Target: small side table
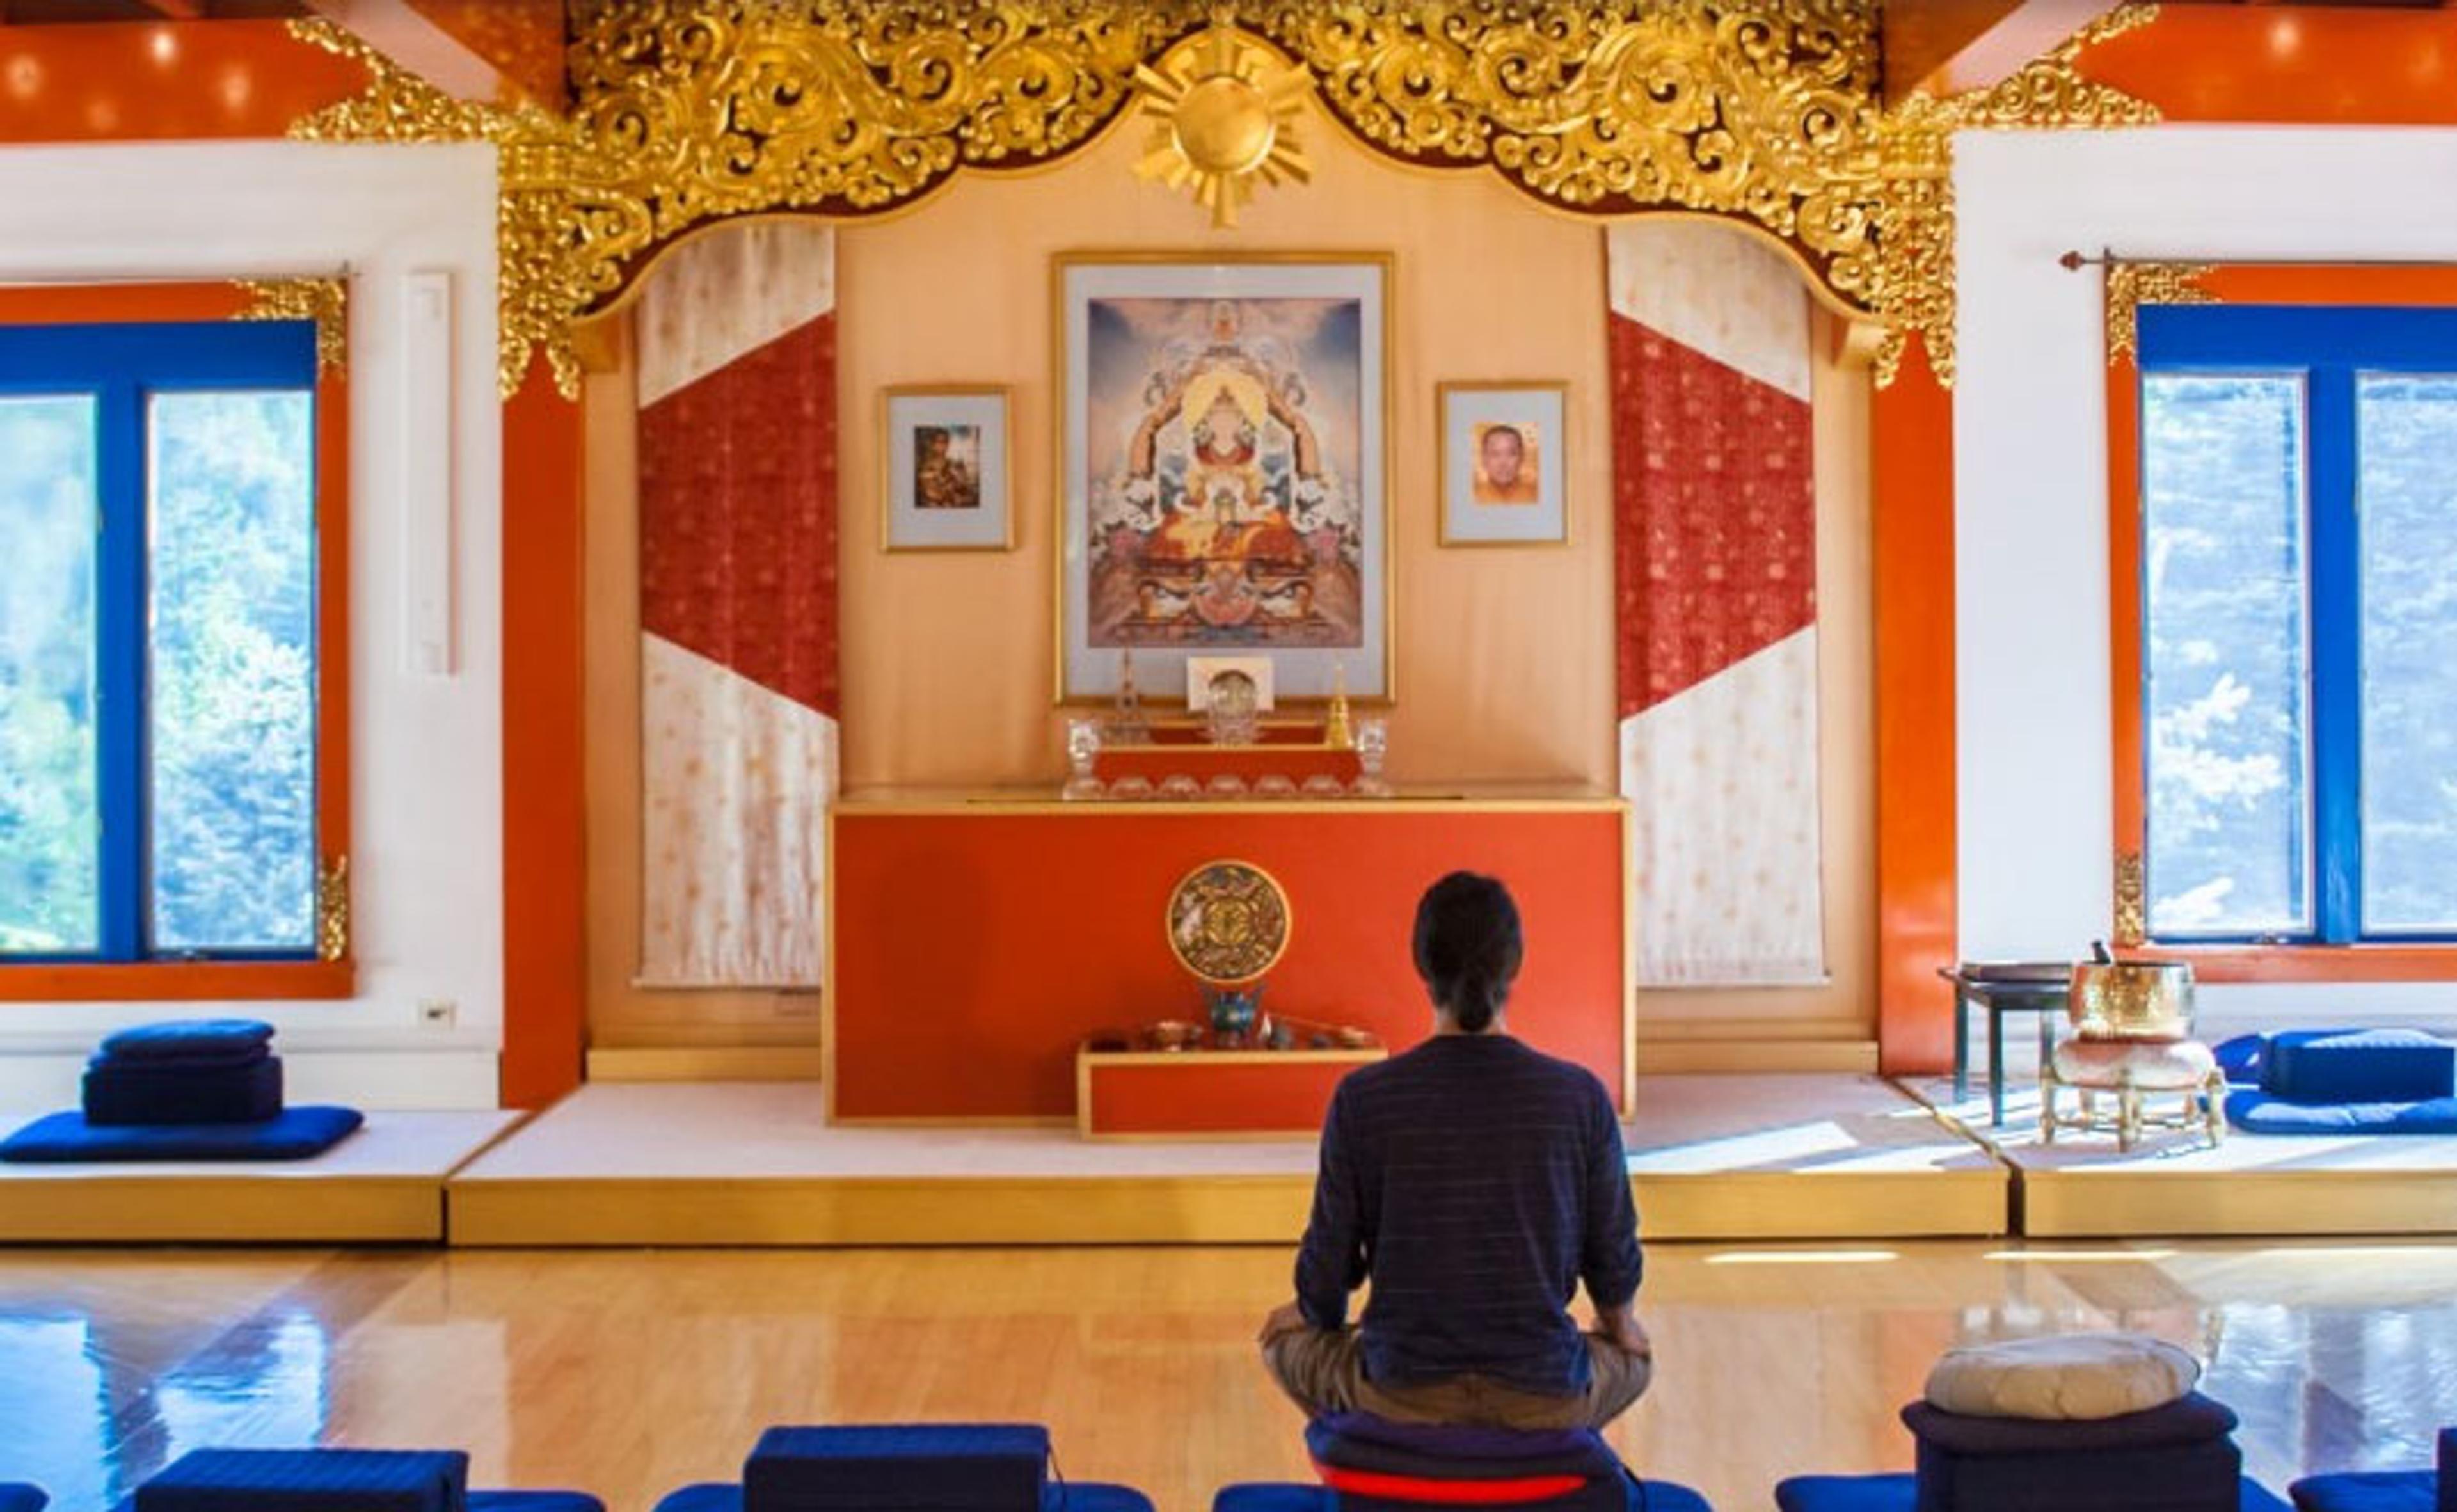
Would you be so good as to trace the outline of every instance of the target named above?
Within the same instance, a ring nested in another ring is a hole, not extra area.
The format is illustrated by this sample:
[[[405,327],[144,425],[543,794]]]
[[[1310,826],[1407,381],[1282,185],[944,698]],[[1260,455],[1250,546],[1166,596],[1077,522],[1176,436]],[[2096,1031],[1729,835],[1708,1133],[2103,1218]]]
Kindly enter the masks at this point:
[[[1967,1095],[1969,1050],[1969,1009],[1973,1004],[1987,1010],[1988,1024],[1991,1128],[2001,1127],[2004,1121],[2003,1020],[2008,1013],[2037,1013],[2039,1052],[2043,1069],[2053,1054],[2055,1018],[2068,1010],[2071,964],[2063,963],[2030,963],[1985,965],[1966,963],[1954,968],[1939,968],[1939,976],[1952,984],[1955,993],[1953,1089],[1957,1102]]]

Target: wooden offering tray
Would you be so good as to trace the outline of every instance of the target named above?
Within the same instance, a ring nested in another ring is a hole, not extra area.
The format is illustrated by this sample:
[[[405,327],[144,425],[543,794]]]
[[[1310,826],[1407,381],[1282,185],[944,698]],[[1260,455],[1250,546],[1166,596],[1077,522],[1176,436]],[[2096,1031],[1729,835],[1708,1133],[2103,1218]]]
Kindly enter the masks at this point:
[[[1388,1057],[1388,1049],[1371,1033],[1280,1019],[1257,1036],[1223,1040],[1202,1025],[1168,1021],[1136,1032],[1095,1035],[1083,1042],[1077,1052],[1077,1129],[1085,1139],[1314,1138],[1334,1088],[1349,1070]],[[1282,1048],[1271,1045],[1284,1034],[1289,1043]]]

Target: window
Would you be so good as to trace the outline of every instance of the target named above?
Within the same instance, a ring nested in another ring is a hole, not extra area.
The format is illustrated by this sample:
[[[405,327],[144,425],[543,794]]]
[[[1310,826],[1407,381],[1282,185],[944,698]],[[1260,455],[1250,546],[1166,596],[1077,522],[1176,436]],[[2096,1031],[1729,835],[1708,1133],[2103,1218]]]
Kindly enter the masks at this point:
[[[320,622],[318,379],[315,327],[307,321],[0,326],[0,965],[308,960],[318,951]]]
[[[2140,312],[2139,571],[2144,890],[2149,933],[2158,941],[2351,944],[2457,940],[2457,310],[2212,305],[2147,307]]]

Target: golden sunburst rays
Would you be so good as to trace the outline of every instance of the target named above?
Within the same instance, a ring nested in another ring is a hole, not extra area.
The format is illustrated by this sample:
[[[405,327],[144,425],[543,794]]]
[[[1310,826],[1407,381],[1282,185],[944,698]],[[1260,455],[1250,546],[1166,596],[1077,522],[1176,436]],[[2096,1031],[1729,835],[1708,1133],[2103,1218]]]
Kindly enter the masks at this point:
[[[1240,207],[1253,197],[1256,180],[1275,186],[1285,181],[1310,182],[1311,168],[1294,129],[1301,100],[1311,86],[1304,71],[1288,67],[1233,27],[1216,24],[1154,66],[1139,64],[1135,75],[1145,114],[1154,119],[1148,150],[1136,166],[1138,176],[1174,190],[1190,188],[1193,199],[1209,210],[1214,228],[1234,228]]]

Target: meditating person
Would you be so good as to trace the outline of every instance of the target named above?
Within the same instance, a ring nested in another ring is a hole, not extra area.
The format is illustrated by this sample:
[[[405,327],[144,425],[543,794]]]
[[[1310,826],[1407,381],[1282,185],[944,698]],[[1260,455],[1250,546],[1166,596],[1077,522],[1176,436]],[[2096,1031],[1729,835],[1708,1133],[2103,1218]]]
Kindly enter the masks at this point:
[[[1421,1046],[1345,1078],[1325,1119],[1313,1208],[1295,1265],[1295,1299],[1270,1314],[1259,1339],[1269,1371],[1311,1418],[1359,1410],[1387,1419],[1534,1430],[1600,1426],[1633,1404],[1651,1378],[1652,1347],[1633,1310],[1642,1267],[1618,1116],[1603,1086],[1583,1067],[1541,1054],[1508,1034],[1504,1010],[1525,951],[1518,909],[1501,882],[1455,872],[1421,899],[1414,932],[1414,964],[1434,1002],[1435,1032]],[[1593,1332],[1582,1333],[1568,1309],[1581,1280],[1595,1308]],[[1371,1279],[1360,1325],[1347,1325],[1349,1294]]]

